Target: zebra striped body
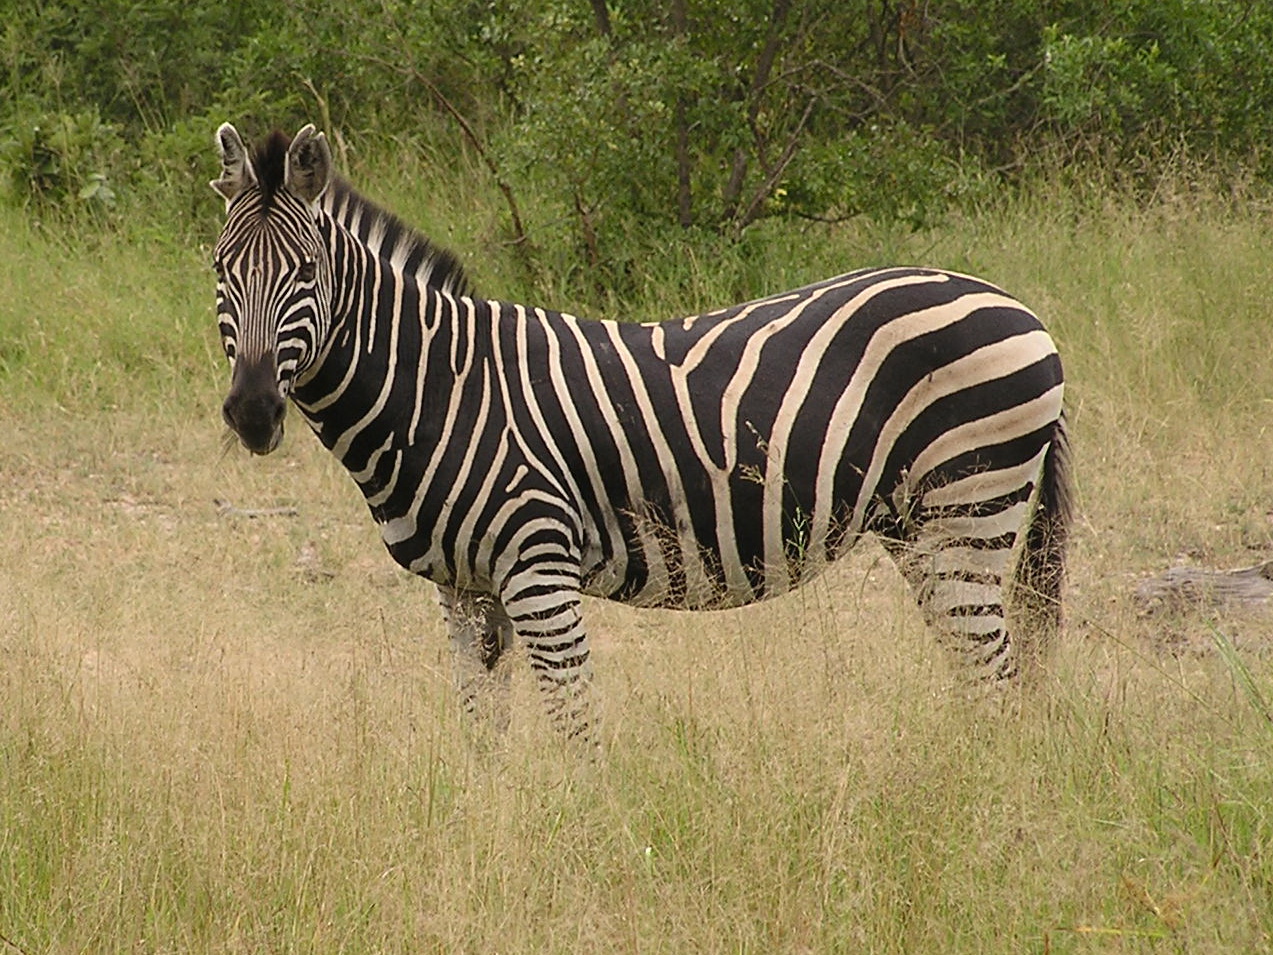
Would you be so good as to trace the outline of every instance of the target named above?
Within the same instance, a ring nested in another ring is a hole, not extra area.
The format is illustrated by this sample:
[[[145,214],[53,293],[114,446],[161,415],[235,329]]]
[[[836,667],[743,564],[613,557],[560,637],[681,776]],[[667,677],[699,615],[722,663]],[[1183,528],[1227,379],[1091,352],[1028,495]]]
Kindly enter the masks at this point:
[[[521,637],[569,733],[586,729],[587,646],[578,597],[583,592],[639,605],[697,609],[742,605],[788,591],[871,531],[892,551],[937,633],[979,676],[1012,677],[1019,660],[1005,625],[1003,593],[1017,537],[1028,530],[1018,579],[1033,596],[1041,630],[1055,626],[1066,512],[1061,367],[1053,342],[1032,313],[997,289],[974,278],[929,269],[897,268],[860,271],[751,303],[676,321],[643,324],[600,321],[471,297],[455,262],[332,178],[325,142],[308,127],[290,144],[277,136],[249,161],[236,132],[220,129],[228,219],[219,246],[219,317],[235,372],[225,417],[249,447],[263,454],[277,445],[285,395],[357,481],[395,561],[438,584],[453,639],[474,660],[491,667],[514,633]]]

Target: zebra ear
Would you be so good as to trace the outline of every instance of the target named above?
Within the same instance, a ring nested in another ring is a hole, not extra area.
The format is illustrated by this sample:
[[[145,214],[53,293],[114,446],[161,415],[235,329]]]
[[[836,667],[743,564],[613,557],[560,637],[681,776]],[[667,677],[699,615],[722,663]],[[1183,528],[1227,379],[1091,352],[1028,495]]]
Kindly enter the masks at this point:
[[[248,156],[247,150],[239,133],[231,123],[224,123],[217,129],[216,142],[222,165],[222,175],[220,179],[211,181],[209,185],[229,203],[246,188],[257,183],[257,178]]]
[[[317,132],[313,124],[308,124],[297,133],[288,150],[284,184],[296,196],[309,203],[315,203],[326,189],[333,175],[331,151],[324,134]]]

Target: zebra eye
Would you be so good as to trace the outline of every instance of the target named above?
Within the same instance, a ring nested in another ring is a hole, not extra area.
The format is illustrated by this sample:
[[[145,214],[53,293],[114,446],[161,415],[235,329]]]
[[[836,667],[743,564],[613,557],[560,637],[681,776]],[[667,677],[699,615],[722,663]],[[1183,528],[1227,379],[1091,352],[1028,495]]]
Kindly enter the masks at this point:
[[[316,264],[314,260],[306,260],[300,266],[297,271],[297,277],[299,281],[306,283],[313,282],[316,275]]]

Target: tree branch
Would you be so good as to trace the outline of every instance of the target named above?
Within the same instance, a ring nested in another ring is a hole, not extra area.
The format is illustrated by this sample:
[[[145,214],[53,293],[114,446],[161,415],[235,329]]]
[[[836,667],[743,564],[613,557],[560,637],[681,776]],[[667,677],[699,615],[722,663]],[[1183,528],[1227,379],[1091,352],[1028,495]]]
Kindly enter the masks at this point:
[[[755,191],[752,199],[743,215],[736,223],[736,229],[740,231],[759,218],[764,202],[769,196],[795,155],[802,138],[802,134],[817,102],[816,97],[811,97],[808,102],[780,157],[768,173],[764,181]]]
[[[480,158],[490,171],[508,206],[514,232],[514,245],[521,246],[527,244],[527,237],[518,206],[511,187],[503,176],[499,168],[468,121],[434,83],[413,67],[409,67],[410,72],[416,80],[422,84],[454,119]]]
[[[607,5],[606,0],[591,0],[591,4],[597,28],[600,35],[608,39],[612,37],[612,28]]]
[[[748,126],[754,126],[759,116],[761,94],[768,84],[773,65],[777,55],[784,25],[791,6],[791,0],[774,0],[766,40],[757,62],[756,70],[748,92]],[[747,150],[740,146],[735,152],[730,175],[722,195],[722,218],[727,221],[735,219],[748,164]]]
[[[675,139],[675,158],[677,177],[677,199],[678,221],[683,228],[689,228],[693,223],[693,214],[691,184],[691,162],[687,113],[687,97],[682,93],[677,97],[674,113]],[[684,38],[687,31],[687,21],[686,0],[671,0],[671,20],[673,35],[677,40]]]

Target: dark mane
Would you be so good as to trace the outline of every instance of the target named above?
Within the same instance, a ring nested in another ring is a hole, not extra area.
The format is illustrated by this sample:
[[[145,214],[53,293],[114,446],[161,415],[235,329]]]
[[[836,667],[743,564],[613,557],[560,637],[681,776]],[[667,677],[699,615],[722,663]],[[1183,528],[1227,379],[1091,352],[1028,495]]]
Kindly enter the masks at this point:
[[[252,168],[256,175],[262,195],[262,205],[264,210],[268,211],[276,194],[283,188],[285,173],[287,151],[291,141],[289,137],[280,131],[276,130],[265,139],[257,144],[253,150],[251,158]]]
[[[415,275],[420,282],[456,296],[471,295],[470,284],[457,258],[450,252],[437,246],[421,233],[358,192],[345,179],[336,176],[321,200],[322,206],[334,219],[365,243],[376,242],[379,258],[394,258],[403,263],[404,270]],[[277,193],[283,188],[287,153],[291,140],[286,134],[276,130],[254,147],[251,160],[262,195],[262,208],[267,214]]]
[[[332,182],[321,201],[323,206],[333,218],[366,244],[376,246],[378,256],[383,260],[393,258],[403,263],[404,271],[415,275],[421,283],[458,296],[472,295],[470,283],[458,259],[451,252],[436,245],[424,235],[393,214],[359,193],[348,181],[338,176]]]

